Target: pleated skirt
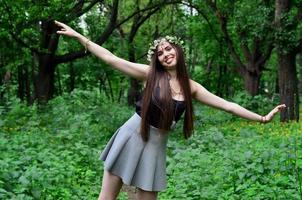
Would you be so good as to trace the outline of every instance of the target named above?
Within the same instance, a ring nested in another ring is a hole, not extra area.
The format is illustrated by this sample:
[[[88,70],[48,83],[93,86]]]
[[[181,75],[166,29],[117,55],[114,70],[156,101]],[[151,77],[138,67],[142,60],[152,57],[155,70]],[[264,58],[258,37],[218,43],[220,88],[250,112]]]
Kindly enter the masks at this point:
[[[119,128],[112,137],[101,154],[100,159],[104,161],[104,168],[113,174],[120,177],[125,184],[137,187],[147,191],[160,191],[166,189],[166,150],[168,134],[160,133],[158,128],[150,127],[149,139],[146,143],[141,139],[140,131],[141,117],[135,113],[132,117]]]

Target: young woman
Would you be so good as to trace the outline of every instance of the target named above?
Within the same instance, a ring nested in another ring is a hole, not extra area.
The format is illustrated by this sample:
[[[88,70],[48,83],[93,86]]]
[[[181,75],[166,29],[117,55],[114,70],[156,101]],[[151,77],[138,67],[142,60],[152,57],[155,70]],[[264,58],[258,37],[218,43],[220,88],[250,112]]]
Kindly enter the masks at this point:
[[[184,55],[183,51],[181,47],[182,42],[176,38],[167,36],[154,41],[148,53],[149,65],[133,63],[120,58],[114,55],[106,49],[94,43],[65,24],[56,21],[55,23],[61,29],[56,33],[76,38],[88,50],[102,60],[123,73],[132,77],[145,81],[145,86],[143,98],[136,105],[136,112],[128,121],[119,128],[108,143],[105,149],[101,154],[101,158],[104,162],[104,172],[101,192],[98,200],[112,200],[116,198],[123,183],[134,186],[138,188],[137,198],[141,200],[152,200],[157,198],[157,192],[166,188],[166,146],[168,134],[172,127],[180,118],[184,112],[184,134],[185,138],[190,137],[193,127],[193,117],[192,98],[204,104],[230,112],[243,118],[264,123],[271,121],[278,111],[284,108],[286,105],[279,105],[273,109],[270,113],[265,116],[261,116],[246,109],[234,103],[229,102],[211,93],[198,83],[190,79],[187,72]]]

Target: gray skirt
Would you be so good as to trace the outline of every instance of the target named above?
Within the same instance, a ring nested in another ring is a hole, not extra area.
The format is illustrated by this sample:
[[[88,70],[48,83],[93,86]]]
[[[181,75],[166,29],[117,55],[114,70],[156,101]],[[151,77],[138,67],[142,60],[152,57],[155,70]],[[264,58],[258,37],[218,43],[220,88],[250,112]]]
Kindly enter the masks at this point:
[[[117,130],[106,146],[100,157],[100,159],[104,161],[104,168],[113,174],[120,177],[124,184],[131,185],[142,189],[146,191],[160,191],[166,188],[166,149],[168,134],[160,133],[158,128],[150,126],[150,134],[148,142],[143,142],[140,132],[141,117],[135,113],[132,117]]]

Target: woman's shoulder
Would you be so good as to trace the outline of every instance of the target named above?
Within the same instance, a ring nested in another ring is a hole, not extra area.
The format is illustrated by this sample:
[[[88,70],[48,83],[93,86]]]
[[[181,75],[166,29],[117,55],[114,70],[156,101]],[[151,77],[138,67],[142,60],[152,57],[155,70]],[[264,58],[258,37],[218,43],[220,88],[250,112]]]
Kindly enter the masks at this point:
[[[198,93],[202,93],[202,92],[206,91],[205,87],[204,87],[199,83],[191,79],[188,81],[190,81],[191,93],[193,97]]]
[[[195,81],[191,79],[189,79],[190,88],[191,90],[191,94],[194,95],[195,94],[197,90],[197,86],[200,85],[200,84]]]

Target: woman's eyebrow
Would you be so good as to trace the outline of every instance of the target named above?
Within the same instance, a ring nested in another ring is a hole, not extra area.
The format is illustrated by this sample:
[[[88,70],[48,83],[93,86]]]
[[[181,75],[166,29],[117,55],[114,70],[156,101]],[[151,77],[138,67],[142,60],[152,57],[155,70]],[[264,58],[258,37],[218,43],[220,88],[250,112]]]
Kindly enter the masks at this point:
[[[162,52],[161,48],[160,50],[157,50],[157,53],[161,53]]]
[[[169,45],[162,47],[159,51],[158,49],[158,52],[163,51],[161,49],[166,49],[171,46]]]

